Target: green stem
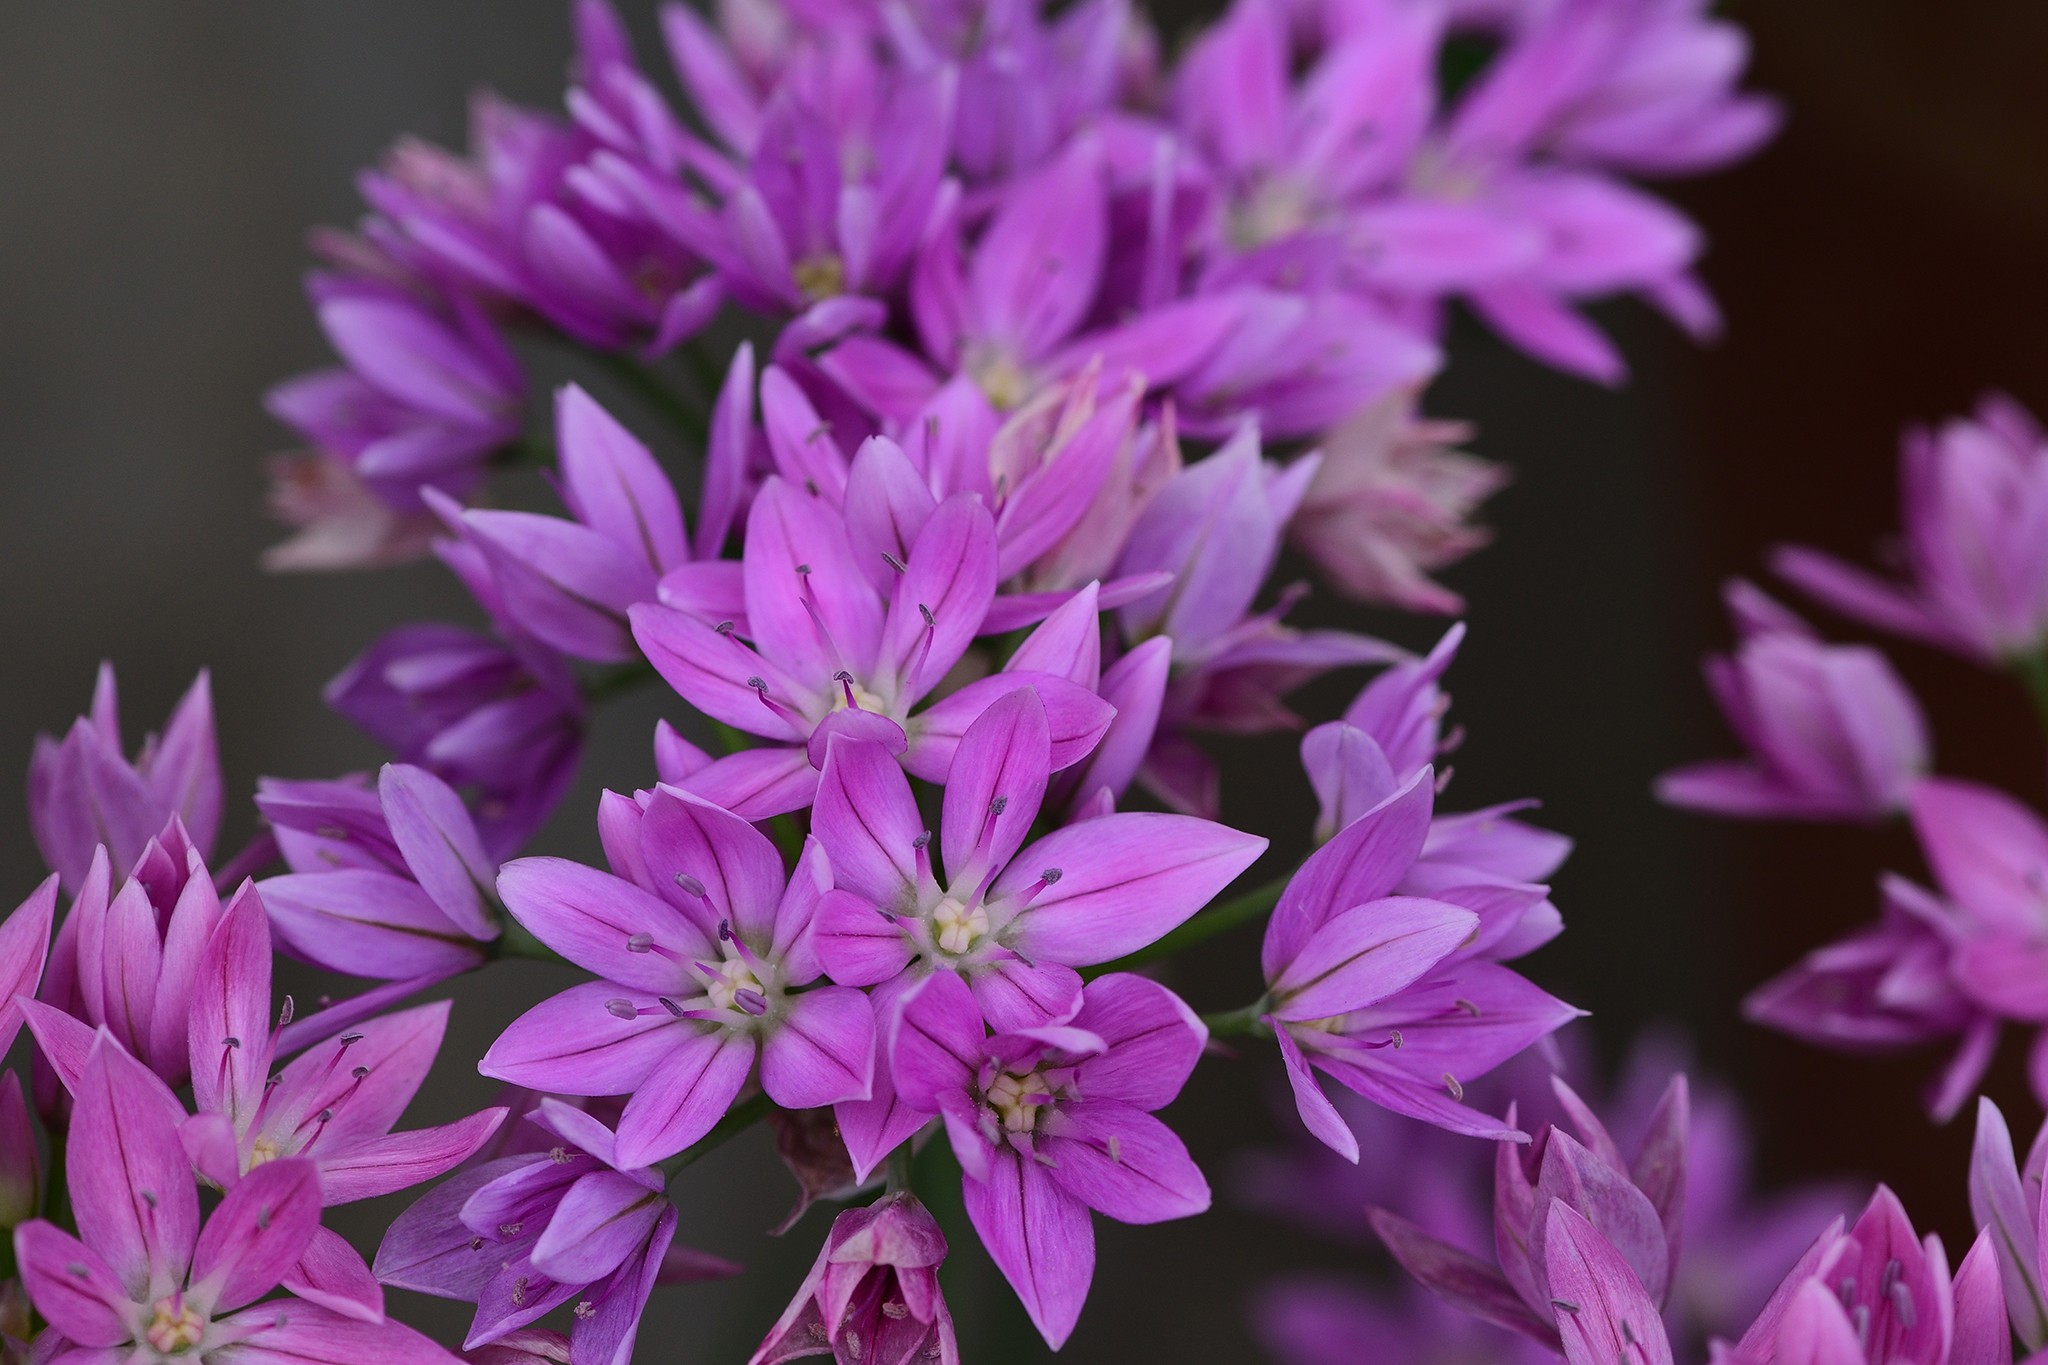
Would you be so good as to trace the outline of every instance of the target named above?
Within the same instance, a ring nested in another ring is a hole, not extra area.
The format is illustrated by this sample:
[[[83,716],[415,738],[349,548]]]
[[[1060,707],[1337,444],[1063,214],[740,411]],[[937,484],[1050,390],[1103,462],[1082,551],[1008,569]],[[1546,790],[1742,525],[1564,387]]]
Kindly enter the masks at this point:
[[[2037,651],[2032,653],[2013,656],[2008,662],[2026,689],[2044,728],[2048,730],[2048,651]]]
[[[583,688],[586,701],[597,704],[631,692],[656,679],[657,675],[651,664],[642,660],[596,670],[586,678]]]
[[[708,429],[705,418],[687,404],[641,364],[622,354],[586,348],[585,355],[674,425],[687,438],[701,449],[707,439]]]
[[[502,932],[495,942],[496,956],[503,958],[517,958],[560,963],[566,960],[543,943],[524,926],[508,915],[502,919]]]
[[[1221,903],[1189,920],[1147,947],[1111,962],[1083,970],[1082,975],[1089,980],[1113,972],[1126,971],[1178,953],[1228,931],[1263,919],[1274,907],[1293,875],[1291,871],[1267,883]]]
[[[682,1152],[660,1164],[665,1176],[671,1179],[737,1134],[763,1120],[776,1108],[764,1091],[735,1105],[705,1136]]]
[[[886,1176],[886,1192],[891,1195],[909,1192],[913,1190],[913,1160],[912,1143],[906,1139],[887,1157]]]
[[[68,1189],[66,1183],[66,1160],[67,1138],[65,1133],[53,1130],[49,1134],[49,1168],[47,1173],[41,1212],[43,1218],[62,1227],[68,1223]]]
[[[1238,1010],[1203,1015],[1203,1021],[1213,1037],[1252,1036],[1264,1030],[1263,1018],[1271,1009],[1270,999],[1263,998]]]

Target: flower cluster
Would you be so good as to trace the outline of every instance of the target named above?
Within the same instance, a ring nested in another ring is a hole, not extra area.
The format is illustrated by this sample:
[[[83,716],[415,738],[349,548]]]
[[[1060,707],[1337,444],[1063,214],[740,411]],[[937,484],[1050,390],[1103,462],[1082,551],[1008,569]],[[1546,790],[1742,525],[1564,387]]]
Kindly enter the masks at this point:
[[[1750,1017],[1823,1046],[1878,1054],[1946,1040],[1955,1050],[1927,1093],[1930,1111],[1947,1120],[1968,1101],[1991,1061],[2004,1023],[2037,1027],[2048,1012],[2048,819],[2011,795],[1977,782],[1932,774],[1926,717],[1883,653],[1871,646],[1831,644],[1752,585],[1736,582],[1727,595],[1742,641],[1734,657],[1709,660],[1708,682],[1749,758],[1696,765],[1666,775],[1659,790],[1668,802],[1728,815],[1819,820],[1908,819],[1935,888],[1891,874],[1882,877],[1879,921],[1815,952],[1750,997]],[[1827,606],[1883,630],[2013,672],[2039,702],[2048,702],[2048,565],[2035,524],[2048,500],[2048,436],[2010,400],[1993,396],[1971,418],[1907,436],[1900,470],[1906,580],[1891,583],[1808,548],[1781,548],[1772,559],[1780,574]],[[2048,1101],[2048,1034],[2037,1032],[2029,1066],[2035,1093]]]
[[[563,116],[479,98],[466,155],[407,141],[360,181],[371,211],[354,233],[321,233],[310,299],[341,366],[280,385],[269,407],[308,447],[277,462],[278,568],[346,568],[435,556],[472,596],[489,630],[412,623],[371,644],[325,695],[389,754],[377,772],[259,781],[256,838],[215,866],[225,798],[205,677],[133,760],[124,755],[111,670],[66,738],[39,743],[30,773],[33,832],[54,874],[0,926],[0,1041],[34,1035],[33,1106],[71,1194],[38,1193],[36,1123],[17,1077],[0,1086],[0,1213],[15,1230],[17,1283],[0,1281],[0,1325],[42,1365],[452,1360],[385,1314],[384,1285],[471,1304],[469,1361],[628,1365],[655,1287],[738,1272],[677,1240],[692,1216],[685,1171],[720,1142],[770,1120],[802,1198],[845,1204],[754,1362],[958,1360],[940,1273],[950,1246],[978,1239],[1052,1348],[1076,1330],[1094,1274],[1096,1217],[1143,1225],[1205,1212],[1211,1186],[1166,1114],[1218,1036],[1284,1075],[1306,1133],[1354,1166],[1429,1130],[1502,1144],[1498,1272],[1387,1216],[1380,1229],[1430,1282],[1567,1351],[1593,1326],[1609,1237],[1656,1296],[1674,1279],[1688,1108],[1676,1085],[1632,1163],[1568,1089],[1569,1134],[1467,1091],[1579,1014],[1524,976],[1520,961],[1563,929],[1547,884],[1571,847],[1511,805],[1448,811],[1444,682],[1464,627],[1421,656],[1372,635],[1289,623],[1308,586],[1280,579],[1290,545],[1348,597],[1428,613],[1463,609],[1433,575],[1485,541],[1469,518],[1505,477],[1421,408],[1454,300],[1541,361],[1610,382],[1623,363],[1579,305],[1634,294],[1700,335],[1715,329],[1693,226],[1630,179],[1705,171],[1744,156],[1773,132],[1775,106],[1739,90],[1746,40],[1697,0],[1240,0],[1177,56],[1122,0],[744,0],[659,13],[669,72],[650,72],[606,0],[575,0],[575,56]],[[1917,731],[1874,699],[1815,765],[1760,674],[1809,696],[1889,681],[1806,638],[1727,674],[1770,764],[1696,789],[1796,794],[1806,814],[1919,801]],[[547,959],[576,978],[506,1026],[475,1066],[509,1088],[501,1104],[432,1128],[396,1128],[439,1053],[449,1005],[413,997],[512,958]],[[575,777],[592,709],[629,687],[657,687],[667,710],[640,771],[614,773],[594,815],[602,868],[531,847]],[[1233,828],[1213,737],[1292,733],[1320,813],[1313,830]],[[1256,999],[1204,1015],[1146,968],[1263,921]],[[319,1221],[327,1205],[413,1191],[370,1262]],[[352,981],[307,1018],[272,996],[276,954]],[[1900,1323],[1950,1288],[1935,1255],[1874,1290]],[[1294,694],[1325,677],[1355,700],[1311,728]],[[544,466],[550,505],[519,501],[522,465]],[[1839,1237],[1820,1272],[1892,1232]],[[1758,629],[1799,633],[1761,604]]]

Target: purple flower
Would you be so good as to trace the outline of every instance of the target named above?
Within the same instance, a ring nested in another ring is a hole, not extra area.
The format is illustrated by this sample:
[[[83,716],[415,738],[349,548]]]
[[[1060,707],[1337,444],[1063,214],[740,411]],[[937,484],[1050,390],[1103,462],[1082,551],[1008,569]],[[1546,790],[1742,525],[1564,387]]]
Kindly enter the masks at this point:
[[[782,1108],[811,1108],[869,1095],[874,1047],[874,1019],[867,997],[846,985],[812,985],[822,973],[810,930],[832,875],[823,850],[813,840],[790,875],[770,841],[745,820],[697,798],[663,789],[648,798],[644,811],[622,796],[608,795],[600,826],[616,876],[556,858],[526,858],[505,866],[498,887],[509,912],[549,947],[604,979],[572,988],[531,1009],[504,1032],[479,1064],[484,1074],[537,1088],[582,1095],[631,1094],[617,1129],[620,1160],[630,1168],[672,1156],[700,1138],[727,1112],[760,1059],[760,1084]]]
[[[1955,418],[1936,430],[1911,429],[1904,438],[1900,469],[1903,582],[1886,581],[1813,549],[1782,547],[1772,559],[1777,571],[1828,606],[1886,630],[1993,663],[2027,658],[2039,652],[2048,629],[2048,559],[2038,527],[2048,523],[2048,440],[2032,416],[2006,396],[1993,394],[1982,401],[1973,419]]]
[[[816,838],[830,856],[836,888],[819,907],[816,949],[833,980],[865,986],[937,971],[961,974],[992,1024],[1001,1029],[1027,1028],[1068,1014],[1081,986],[1076,968],[1107,962],[1156,940],[1202,907],[1260,855],[1267,841],[1192,817],[1139,812],[1108,815],[1060,829],[1026,844],[1051,779],[1051,741],[1044,707],[1034,689],[1019,686],[989,708],[966,731],[947,775],[936,857],[908,782],[881,746],[854,738],[834,740],[813,817]]]
[[[2048,1342],[2048,1296],[2044,1296],[2040,1238],[2041,1173],[2048,1125],[2034,1140],[2023,1169],[2017,1160],[2011,1133],[1999,1108],[1987,1097],[1979,1097],[1976,1132],[1969,1175],[1969,1199],[1974,1220],[1999,1250],[1998,1262],[2008,1315],[2014,1331],[2028,1351],[2037,1351]]]
[[[1745,1016],[1819,1046],[1857,1053],[1887,1054],[1946,1038],[1959,1038],[1954,1057],[1944,1067],[1928,1092],[1927,1105],[1939,1120],[1952,1116],[1974,1091],[1996,1048],[1999,1017],[1963,989],[1953,970],[1963,932],[1955,911],[1927,891],[1893,875],[1882,879],[1882,912],[1878,923],[1817,950],[1755,992],[1743,1003]]]
[[[531,646],[501,644],[457,627],[418,623],[385,634],[326,687],[327,704],[391,750],[398,762],[416,765],[474,796],[477,825],[486,850],[494,859],[510,855],[542,823],[566,791],[582,747],[584,706],[573,678],[557,655]]]
[[[1736,1345],[1716,1345],[1716,1365],[2004,1365],[2011,1360],[2011,1336],[2000,1291],[2000,1260],[1988,1231],[1980,1235],[1952,1277],[1938,1236],[1919,1240],[1897,1197],[1881,1185],[1862,1214],[1846,1232],[1839,1219],[1812,1245]],[[1548,1215],[1547,1266],[1564,1352],[1573,1365],[1601,1365],[1616,1360],[1666,1365],[1674,1359],[1663,1325],[1632,1264],[1601,1228],[1566,1204],[1553,1204]]]
[[[647,220],[603,177],[602,140],[590,131],[607,109],[571,90],[581,126],[483,94],[471,104],[471,155],[466,159],[413,139],[404,141],[358,183],[378,215],[366,229],[417,272],[459,293],[523,307],[583,345],[609,350],[639,347],[658,355],[703,328],[722,298],[716,281],[704,273],[702,257]],[[615,88],[632,77],[628,54],[592,52],[588,42],[603,35],[586,22],[581,77],[597,86]],[[637,101],[654,118],[645,135],[673,157],[686,137],[649,89]]]
[[[496,1159],[460,1173],[423,1197],[392,1223],[375,1257],[375,1274],[386,1284],[478,1305],[464,1348],[533,1338],[518,1331],[563,1305],[573,1305],[572,1359],[603,1365],[627,1365],[651,1288],[662,1279],[678,1278],[665,1263],[679,1222],[658,1170],[619,1161],[613,1133],[592,1117],[557,1101],[543,1100],[530,1118],[556,1140],[548,1151]],[[536,1342],[539,1359],[558,1359]],[[735,1273],[738,1268],[720,1265],[714,1273]]]
[[[150,840],[129,877],[116,888],[104,846],[96,854],[53,944],[38,998],[46,1005],[91,1027],[105,1027],[119,1045],[174,1087],[190,1079],[185,1035],[204,952],[224,912],[204,863],[175,817],[160,839]],[[246,884],[240,896],[254,896]]]
[[[1257,428],[1247,425],[1218,452],[1186,468],[1152,498],[1136,521],[1117,567],[1120,574],[1172,573],[1171,584],[1118,609],[1121,632],[1134,643],[1159,635],[1172,639],[1173,675],[1143,780],[1170,806],[1197,814],[1213,814],[1218,796],[1214,766],[1183,733],[1190,728],[1252,734],[1297,724],[1281,696],[1329,668],[1402,658],[1391,644],[1346,632],[1294,630],[1280,623],[1295,594],[1283,594],[1275,607],[1256,613],[1252,606],[1279,553],[1282,532],[1315,470],[1313,457],[1285,468],[1261,460]]]
[[[497,864],[486,854],[474,822],[454,791],[423,768],[387,763],[374,790],[356,781],[286,782],[266,778],[259,786],[257,805],[270,824],[289,871],[256,884],[284,950],[335,972],[386,980],[436,980],[482,965],[501,930],[494,889]]]
[[[261,901],[247,894],[233,902],[206,946],[195,986],[187,1030],[197,1116],[183,1124],[183,1138],[197,1168],[213,1183],[228,1189],[274,1160],[307,1157],[318,1171],[321,1201],[332,1205],[384,1194],[431,1180],[469,1158],[503,1122],[505,1109],[488,1109],[444,1126],[393,1133],[392,1127],[419,1089],[440,1049],[450,1005],[442,1001],[370,1020],[315,1045],[273,1072],[282,1039],[271,1027],[271,930]]]
[[[114,672],[111,663],[101,663],[89,716],[79,717],[61,742],[39,734],[30,766],[28,808],[31,830],[47,865],[62,876],[64,886],[75,893],[83,883],[98,846],[105,845],[116,866],[131,867],[173,816],[182,821],[186,833],[203,858],[211,856],[220,825],[222,786],[208,673],[202,671],[174,710],[161,736],[150,734],[133,760],[124,759]]]
[[[872,1206],[844,1211],[836,1219],[804,1284],[748,1365],[769,1365],[811,1355],[833,1354],[837,1359],[879,1365],[921,1365],[925,1360],[957,1365],[960,1358],[952,1321],[937,1276],[948,1246],[936,1222],[912,1194],[892,1193]]]
[[[79,1237],[38,1218],[15,1229],[15,1252],[30,1296],[57,1340],[37,1345],[44,1358],[69,1361],[218,1362],[265,1357],[353,1365],[368,1359],[426,1365],[451,1359],[442,1349],[397,1323],[345,1314],[303,1298],[260,1301],[290,1275],[319,1232],[320,1180],[312,1161],[286,1157],[251,1172],[201,1226],[198,1189],[176,1128],[180,1113],[168,1090],[103,1034],[81,1074],[67,1154],[68,1186]]]
[[[1735,653],[1706,661],[1707,680],[1729,725],[1752,756],[1746,761],[1717,761],[1692,765],[1666,774],[1657,785],[1659,798],[1671,804],[1742,817],[1816,819],[1873,819],[1898,811],[1929,763],[1927,728],[1917,703],[1881,653],[1868,647],[1826,645],[1802,622],[1742,580],[1732,580],[1725,594],[1741,638]]]
[[[1471,883],[1457,875],[1401,895],[1430,833],[1431,773],[1427,767],[1375,809],[1343,829],[1306,861],[1283,892],[1267,931],[1261,959],[1268,988],[1262,1015],[1278,1041],[1303,1121],[1318,1138],[1349,1159],[1358,1158],[1357,1140],[1318,1085],[1311,1066],[1382,1106],[1467,1135],[1520,1139],[1513,1126],[1463,1105],[1464,1081],[1491,1070],[1563,1025],[1578,1013],[1489,958],[1518,950],[1513,938],[1528,910],[1543,899],[1543,888]]]
[[[524,381],[516,359],[475,306],[456,294],[431,297],[380,280],[315,273],[308,286],[320,324],[347,367],[315,372],[277,386],[266,399],[268,410],[310,444],[342,461],[380,501],[402,512],[419,509],[419,488],[430,485],[462,498],[477,484],[487,458],[518,439],[523,427]]]
[[[1065,1023],[988,1036],[975,1000],[957,975],[935,972],[907,994],[890,1032],[890,1061],[903,1102],[922,1113],[940,1115],[963,1173],[963,1193],[970,1221],[1048,1343],[1057,1350],[1075,1326],[1094,1270],[1091,1209],[1125,1223],[1149,1223],[1201,1213],[1210,1203],[1208,1186],[1178,1138],[1151,1114],[1176,1097],[1205,1045],[1206,1029],[1180,999],[1154,982],[1117,973],[1088,984],[1077,1012]]]
[[[689,538],[675,490],[649,451],[581,389],[571,385],[557,394],[556,423],[561,495],[575,520],[498,509],[461,510],[450,503],[436,502],[468,545],[448,548],[472,580],[489,579],[487,609],[513,633],[523,633],[574,658],[613,663],[639,657],[625,620],[628,607],[654,598],[658,579],[690,558]]]
[[[899,756],[911,773],[933,781],[942,776],[967,725],[999,696],[1026,683],[1039,690],[1052,719],[1058,767],[1066,767],[1086,754],[1109,723],[1109,709],[1094,693],[1052,673],[1022,672],[968,684],[914,716],[911,710],[945,678],[983,626],[995,588],[996,550],[992,518],[973,495],[955,494],[933,510],[913,540],[856,547],[851,532],[872,523],[838,515],[823,497],[774,477],[761,487],[750,516],[743,563],[745,617],[712,623],[683,610],[646,604],[631,611],[636,638],[656,669],[687,700],[715,719],[772,741],[770,746],[729,757],[690,777],[689,788],[753,819],[809,805],[833,734],[870,738]]]
[[[1471,436],[1465,424],[1427,420],[1416,415],[1414,392],[1397,390],[1362,407],[1322,440],[1322,460],[1289,529],[1290,539],[1316,560],[1335,587],[1355,599],[1418,611],[1454,614],[1463,611],[1463,598],[1427,576],[1462,559],[1491,540],[1491,532],[1468,521],[1478,505],[1509,481],[1506,468],[1453,449]]]
[[[17,997],[33,997],[38,993],[50,954],[52,928],[58,896],[59,881],[54,873],[0,922],[0,1055],[11,1047],[24,1021]]]
[[[1577,1136],[1546,1124],[1526,1148],[1503,1142],[1495,1151],[1494,1234],[1498,1270],[1382,1208],[1370,1211],[1371,1222],[1401,1265],[1440,1297],[1472,1314],[1554,1345],[1561,1326],[1570,1356],[1572,1338],[1560,1300],[1574,1301],[1571,1281],[1557,1281],[1558,1207],[1590,1222],[1621,1261],[1661,1333],[1657,1312],[1675,1281],[1679,1235],[1685,1211],[1689,1106],[1684,1076],[1675,1076],[1651,1114],[1638,1152],[1628,1160],[1600,1121],[1560,1079],[1551,1084]]]

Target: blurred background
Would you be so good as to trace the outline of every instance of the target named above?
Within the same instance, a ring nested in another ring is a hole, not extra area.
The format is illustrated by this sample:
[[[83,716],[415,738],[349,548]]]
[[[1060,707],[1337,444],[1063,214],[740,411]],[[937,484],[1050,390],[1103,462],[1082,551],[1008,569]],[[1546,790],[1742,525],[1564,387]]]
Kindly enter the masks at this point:
[[[1600,1052],[1613,1059],[1650,1023],[1676,1025],[1759,1116],[1767,1182],[1842,1170],[1893,1182],[1919,1217],[1960,1246],[1968,1124],[1934,1130],[1916,1098],[1934,1058],[1878,1064],[1814,1052],[1740,1022],[1742,994],[1807,950],[1873,914],[1876,870],[1921,871],[1904,831],[1721,825],[1659,809],[1647,794],[1657,772],[1729,748],[1699,684],[1697,657],[1727,641],[1715,588],[1788,538],[1862,557],[1895,522],[1893,470],[1899,428],[1961,410],[1993,386],[2048,414],[2048,125],[2034,60],[2048,44],[2048,9],[2019,0],[1932,7],[1909,0],[1727,5],[1756,37],[1755,86],[1783,95],[1792,117],[1782,139],[1748,166],[1673,190],[1713,243],[1704,270],[1729,319],[1726,340],[1703,352],[1629,307],[1605,312],[1635,370],[1619,393],[1553,374],[1461,325],[1431,411],[1478,423],[1477,452],[1514,466],[1518,481],[1489,508],[1499,541],[1447,577],[1470,601],[1471,638],[1448,681],[1465,730],[1450,805],[1540,796],[1543,821],[1579,841],[1556,889],[1570,931],[1527,965],[1536,981],[1590,1010]],[[211,667],[231,795],[265,774],[311,778],[375,764],[380,755],[319,703],[319,686],[380,631],[410,618],[476,619],[437,566],[341,577],[266,577],[256,557],[280,533],[263,516],[260,459],[286,442],[258,405],[268,385],[329,359],[299,289],[305,230],[358,215],[351,175],[401,132],[460,146],[468,92],[486,85],[527,104],[556,105],[569,49],[563,0],[247,0],[201,6],[33,0],[0,8],[0,759],[21,775],[36,731],[60,732],[86,704],[99,659],[117,663],[130,742],[161,721],[198,668]],[[1220,1190],[1218,1214],[1171,1228],[1127,1229],[1100,1220],[1100,1270],[1069,1360],[1256,1360],[1240,1292],[1257,1273],[1363,1260],[1228,1205],[1234,1154],[1288,1132],[1264,1055],[1206,1065],[1171,1115]],[[684,1188],[682,1238],[750,1264],[742,1282],[661,1291],[642,1336],[642,1358],[743,1359],[799,1281],[829,1215],[817,1210],[783,1241],[761,1237],[793,1194],[763,1134],[705,1160]],[[1939,766],[2042,796],[2041,742],[2018,689],[1933,652],[1900,646],[1894,656],[1935,716]],[[512,963],[459,988],[450,1044],[415,1116],[436,1119],[489,1101],[467,1063],[523,1005],[561,984],[539,964]],[[601,714],[581,785],[538,847],[595,858],[590,816],[600,785],[644,782],[658,698],[645,695]],[[1312,810],[1289,741],[1235,751],[1229,816],[1299,845]],[[993,1288],[985,1264],[964,1264],[956,1310],[991,1324],[963,1344],[976,1362],[1042,1356]],[[1181,967],[1174,982],[1206,1009],[1237,1005],[1254,990],[1249,939],[1226,939]],[[0,788],[0,892],[17,899],[41,876],[15,777]],[[396,1208],[388,1201],[346,1211],[344,1228],[368,1246]],[[1433,640],[1438,623],[1394,616],[1362,623],[1413,646]],[[2015,1057],[2004,1056],[1993,1089],[2033,1125]],[[409,1300],[410,1319],[455,1334],[463,1314]],[[238,846],[254,822],[245,799],[231,801],[224,849]],[[650,57],[652,4],[624,3]],[[1341,706],[1355,678],[1304,700]]]

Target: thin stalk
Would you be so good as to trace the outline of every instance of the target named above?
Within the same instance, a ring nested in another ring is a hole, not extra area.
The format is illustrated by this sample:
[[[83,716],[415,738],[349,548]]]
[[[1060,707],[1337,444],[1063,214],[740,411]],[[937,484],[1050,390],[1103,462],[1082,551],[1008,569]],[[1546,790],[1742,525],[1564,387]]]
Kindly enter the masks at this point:
[[[906,1139],[887,1157],[886,1176],[886,1193],[891,1195],[913,1192],[913,1160],[912,1143]]]
[[[682,1152],[660,1164],[665,1176],[670,1179],[739,1133],[764,1120],[776,1107],[764,1092],[759,1092],[734,1106],[705,1136]]]
[[[1293,875],[1291,871],[1265,884],[1218,904],[1184,923],[1147,947],[1111,962],[1083,970],[1082,976],[1090,979],[1114,972],[1126,971],[1176,954],[1233,929],[1260,921],[1271,912]]]
[[[652,666],[643,659],[594,671],[585,681],[583,691],[587,701],[596,704],[636,690],[658,676]]]
[[[701,450],[707,440],[708,426],[703,415],[691,407],[641,364],[624,355],[592,348],[584,350],[587,356],[677,428],[679,432]]]
[[[1252,1036],[1264,1031],[1263,1016],[1271,1010],[1271,1002],[1264,997],[1241,1009],[1204,1015],[1203,1020],[1212,1037]]]

